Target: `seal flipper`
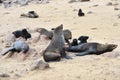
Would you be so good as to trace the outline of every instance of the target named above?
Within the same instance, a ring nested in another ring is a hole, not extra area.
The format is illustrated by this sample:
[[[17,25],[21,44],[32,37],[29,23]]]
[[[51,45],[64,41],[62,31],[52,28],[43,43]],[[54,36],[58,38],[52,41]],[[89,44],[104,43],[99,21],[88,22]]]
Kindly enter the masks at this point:
[[[91,52],[87,51],[84,51],[86,52],[75,53],[76,56],[82,56],[87,55]]]
[[[11,48],[6,48],[6,49],[2,51],[1,55],[5,56],[3,55],[5,55],[10,51],[14,51],[14,47],[9,47]]]

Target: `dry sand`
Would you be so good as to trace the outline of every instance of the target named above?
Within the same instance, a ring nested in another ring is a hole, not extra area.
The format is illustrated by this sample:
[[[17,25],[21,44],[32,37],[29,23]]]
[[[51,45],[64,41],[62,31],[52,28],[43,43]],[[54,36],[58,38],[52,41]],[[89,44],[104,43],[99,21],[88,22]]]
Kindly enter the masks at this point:
[[[77,38],[82,35],[87,35],[90,37],[89,42],[111,43],[117,44],[118,46],[119,47],[112,52],[106,53],[103,55],[98,55],[100,56],[94,55],[90,55],[79,57],[75,57],[71,60],[63,60],[59,62],[54,62],[49,63],[51,68],[50,68],[46,70],[30,71],[26,71],[29,66],[29,64],[34,60],[30,59],[29,59],[25,61],[21,61],[19,57],[19,56],[7,59],[0,59],[0,73],[4,72],[10,74],[11,78],[0,78],[0,80],[120,80],[120,56],[115,56],[119,54],[120,54],[120,24],[120,18],[116,15],[120,14],[120,10],[114,10],[115,6],[116,7],[120,8],[120,5],[114,6],[115,5],[110,6],[106,6],[107,3],[110,2],[114,3],[118,2],[120,4],[120,0],[92,0],[89,2],[80,2],[68,3],[69,0],[50,0],[50,3],[46,4],[31,4],[26,6],[20,7],[16,6],[5,9],[3,6],[0,6],[0,30],[1,28],[0,35],[0,51],[4,48],[4,44],[3,42],[6,36],[11,32],[19,29],[26,28],[34,29],[37,27],[42,27],[50,30],[50,29],[59,25],[62,24],[64,25],[64,29],[68,29],[72,30],[73,38]],[[29,11],[29,10],[33,10],[37,12],[39,16],[40,17],[35,19],[25,18],[20,18],[20,14]],[[39,42],[40,43],[35,43],[29,46],[39,49],[40,51],[41,49],[46,47],[46,42],[41,43]],[[77,13],[79,9],[80,7],[86,15],[83,17],[78,17]],[[86,13],[90,11],[94,12],[92,14],[88,14]],[[17,76],[20,75],[22,76]]]

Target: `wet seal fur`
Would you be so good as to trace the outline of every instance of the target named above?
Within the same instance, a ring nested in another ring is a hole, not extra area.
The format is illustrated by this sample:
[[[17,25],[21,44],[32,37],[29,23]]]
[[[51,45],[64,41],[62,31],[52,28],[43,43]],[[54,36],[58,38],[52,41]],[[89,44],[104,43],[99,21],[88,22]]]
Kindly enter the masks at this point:
[[[29,46],[27,45],[28,44],[21,40],[17,40],[19,41],[15,41],[12,47],[7,48],[3,51],[1,55],[3,55],[3,56],[7,54],[7,53],[11,51],[13,55],[14,52],[21,52],[22,51],[25,55],[29,50]]]
[[[65,40],[63,34],[63,25],[62,24],[56,28],[55,29],[53,32],[53,37],[50,43],[46,49],[43,54],[43,57],[46,62],[53,61],[59,61],[62,59],[60,58],[72,59],[68,56],[67,55],[65,52]]]
[[[68,52],[78,52],[80,53],[75,53],[76,56],[81,56],[85,55],[94,54],[98,55],[103,54],[103,53],[113,51],[116,47],[117,49],[117,45],[113,44],[107,44],[93,43],[83,43],[83,44],[76,46],[72,46],[66,49]]]

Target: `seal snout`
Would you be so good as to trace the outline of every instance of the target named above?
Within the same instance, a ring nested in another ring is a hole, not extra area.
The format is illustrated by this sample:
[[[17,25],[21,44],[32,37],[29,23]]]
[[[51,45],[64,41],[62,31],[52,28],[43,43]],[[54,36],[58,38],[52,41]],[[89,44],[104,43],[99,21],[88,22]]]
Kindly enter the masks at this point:
[[[114,49],[118,47],[119,46],[114,44],[112,45]]]

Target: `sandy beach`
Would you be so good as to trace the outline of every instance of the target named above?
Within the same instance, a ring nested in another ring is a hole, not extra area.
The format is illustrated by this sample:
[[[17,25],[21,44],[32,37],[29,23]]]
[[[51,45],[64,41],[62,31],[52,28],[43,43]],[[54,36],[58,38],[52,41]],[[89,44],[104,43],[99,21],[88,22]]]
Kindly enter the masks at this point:
[[[61,24],[63,24],[64,29],[70,29],[72,33],[72,37],[71,42],[73,38],[78,38],[79,36],[86,35],[90,37],[88,41],[89,42],[95,42],[104,43],[117,44],[118,46],[114,51],[105,53],[101,55],[89,55],[77,57],[73,57],[73,59],[69,60],[63,59],[62,61],[58,62],[52,62],[48,63],[51,67],[45,70],[41,70],[29,71],[27,70],[31,63],[31,62],[35,60],[36,59],[30,58],[24,61],[20,60],[21,59],[20,54],[15,56],[14,57],[5,59],[1,58],[0,61],[0,73],[6,73],[10,74],[10,77],[4,78],[0,77],[0,80],[120,80],[120,26],[120,19],[118,16],[120,13],[120,0],[92,0],[85,2],[79,2],[69,3],[68,4],[69,0],[50,0],[49,3],[43,4],[38,4],[30,3],[29,5],[23,6],[13,6],[9,8],[4,8],[2,4],[0,7],[0,45],[0,52],[5,46],[5,39],[11,32],[24,28],[28,28],[32,30],[36,28],[45,28],[49,30],[56,27]],[[29,46],[32,48],[36,48],[39,53],[39,50],[43,49],[47,46],[49,42],[47,42],[47,43],[43,41],[39,41],[38,43],[34,43]],[[39,18],[22,18],[21,19],[20,14],[25,13],[32,10],[36,12],[39,16]],[[78,11],[81,7],[82,11],[86,14],[84,15],[86,16],[78,17]],[[112,5],[108,6],[109,1],[110,2],[114,4]],[[36,36],[34,35],[36,34],[32,33],[33,37]],[[115,8],[118,8],[119,10],[115,10]],[[118,3],[118,5],[114,5],[117,3]]]

